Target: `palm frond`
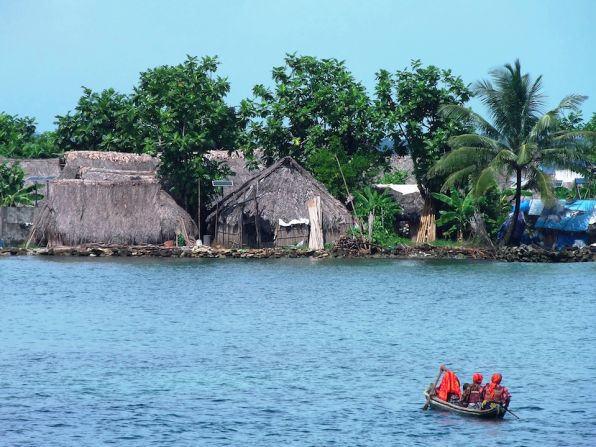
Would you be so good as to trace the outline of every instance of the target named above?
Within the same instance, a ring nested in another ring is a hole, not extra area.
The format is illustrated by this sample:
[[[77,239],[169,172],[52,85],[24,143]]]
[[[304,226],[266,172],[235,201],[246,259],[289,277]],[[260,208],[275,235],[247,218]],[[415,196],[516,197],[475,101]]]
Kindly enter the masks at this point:
[[[435,163],[435,164],[429,171],[429,176],[433,177],[437,175],[453,172],[472,165],[475,166],[484,166],[493,159],[494,154],[489,149],[476,147],[461,147],[448,153]]]
[[[468,108],[459,105],[449,104],[445,104],[440,107],[439,112],[444,118],[459,121],[468,120],[479,129],[482,133],[491,138],[496,139],[500,139],[500,135],[497,129],[494,127],[480,115]]]
[[[472,146],[492,149],[498,152],[501,148],[498,142],[493,139],[486,136],[475,134],[463,134],[450,138],[449,145],[452,149],[456,149],[465,146]]]
[[[551,178],[546,174],[538,169],[532,169],[527,172],[529,175],[529,180],[526,186],[537,190],[540,194],[541,198],[547,206],[552,204],[555,198]]]
[[[441,192],[444,192],[463,183],[469,179],[477,170],[477,166],[468,166],[450,174],[444,182],[443,186],[441,188]]]
[[[512,164],[517,162],[517,158],[516,154],[512,151],[508,149],[502,149],[494,158],[491,163],[494,169],[499,169],[506,166],[510,166]]]
[[[520,166],[523,166],[529,163],[532,159],[537,148],[536,143],[528,142],[521,145],[518,154],[516,163]]]
[[[493,166],[489,166],[482,171],[476,181],[471,193],[474,198],[478,198],[483,195],[486,191],[492,187],[497,186],[496,175],[497,177],[497,172]]]
[[[562,99],[556,109],[553,109],[558,113],[564,110],[570,110],[575,111],[579,109],[579,108],[588,97],[583,95],[572,94],[568,95]]]

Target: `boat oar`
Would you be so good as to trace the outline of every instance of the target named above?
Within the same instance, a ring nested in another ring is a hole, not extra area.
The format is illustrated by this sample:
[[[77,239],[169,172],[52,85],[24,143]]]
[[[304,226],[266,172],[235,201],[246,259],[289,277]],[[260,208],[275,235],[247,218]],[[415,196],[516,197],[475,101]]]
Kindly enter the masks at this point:
[[[519,420],[522,419],[510,410],[507,408],[505,408],[505,411],[510,413],[514,416]]]
[[[444,370],[443,365],[440,366],[440,371],[434,383],[430,389],[429,390],[427,400],[423,407],[422,408],[423,410],[427,410],[430,404],[430,400],[431,396],[434,391],[439,380]]]

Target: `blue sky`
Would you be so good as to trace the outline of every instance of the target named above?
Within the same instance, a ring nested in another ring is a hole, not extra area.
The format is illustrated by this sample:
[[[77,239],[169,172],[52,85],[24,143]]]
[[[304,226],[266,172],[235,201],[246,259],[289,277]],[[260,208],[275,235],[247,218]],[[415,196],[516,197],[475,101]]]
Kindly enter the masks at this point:
[[[392,71],[405,68],[413,58],[451,70],[469,83],[488,76],[488,70],[519,58],[524,71],[535,75],[542,74],[549,106],[554,106],[565,94],[576,93],[591,96],[582,109],[586,118],[596,111],[596,0],[500,0],[496,1],[468,0],[251,0],[188,1],[182,0],[0,0],[0,111],[36,117],[40,131],[54,129],[54,116],[64,114],[75,107],[83,85],[98,90],[112,87],[127,94],[137,82],[139,72],[160,65],[181,63],[187,55],[218,55],[221,62],[219,73],[230,80],[232,89],[227,101],[234,105],[249,95],[255,83],[270,84],[272,66],[282,65],[284,55],[290,52],[344,60],[354,75],[372,91],[375,71],[383,67]]]

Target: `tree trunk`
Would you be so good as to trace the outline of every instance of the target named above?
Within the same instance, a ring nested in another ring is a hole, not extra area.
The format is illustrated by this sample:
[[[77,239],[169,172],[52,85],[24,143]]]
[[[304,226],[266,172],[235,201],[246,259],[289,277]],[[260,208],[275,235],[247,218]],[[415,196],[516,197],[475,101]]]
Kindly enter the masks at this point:
[[[505,235],[503,242],[505,246],[509,245],[512,236],[515,232],[517,226],[520,209],[521,196],[522,186],[522,172],[521,168],[516,168],[516,184],[515,203],[514,212],[512,218],[512,222]]]

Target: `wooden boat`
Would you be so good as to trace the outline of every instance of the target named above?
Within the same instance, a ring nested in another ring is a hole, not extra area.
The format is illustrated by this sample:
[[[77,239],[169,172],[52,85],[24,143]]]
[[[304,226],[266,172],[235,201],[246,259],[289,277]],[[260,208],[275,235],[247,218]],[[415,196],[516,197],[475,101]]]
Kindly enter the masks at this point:
[[[438,410],[451,411],[463,415],[487,419],[502,419],[506,413],[506,409],[500,404],[496,404],[492,407],[484,410],[475,409],[471,409],[447,402],[438,398],[436,395],[429,396],[430,388],[423,392],[428,401],[431,408]]]

